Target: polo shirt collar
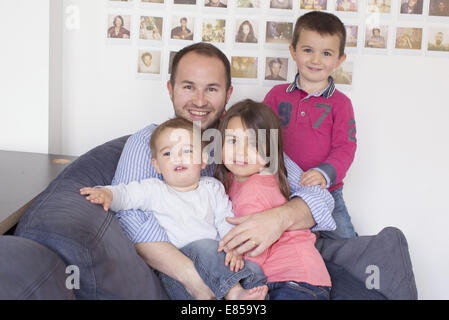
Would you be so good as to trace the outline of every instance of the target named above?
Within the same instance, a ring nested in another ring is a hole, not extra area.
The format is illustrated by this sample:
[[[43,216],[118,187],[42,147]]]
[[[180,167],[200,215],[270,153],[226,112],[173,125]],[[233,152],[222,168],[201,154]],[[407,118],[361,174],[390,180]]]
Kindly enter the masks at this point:
[[[329,82],[327,87],[320,91],[309,94],[308,95],[307,97],[314,96],[314,97],[318,97],[322,96],[327,99],[328,98],[330,98],[333,94],[335,90],[335,84],[334,80],[331,75],[328,78],[328,82]],[[299,74],[298,72],[293,83],[291,83],[286,90],[287,94],[295,90],[296,89],[304,91],[300,86],[299,83]]]

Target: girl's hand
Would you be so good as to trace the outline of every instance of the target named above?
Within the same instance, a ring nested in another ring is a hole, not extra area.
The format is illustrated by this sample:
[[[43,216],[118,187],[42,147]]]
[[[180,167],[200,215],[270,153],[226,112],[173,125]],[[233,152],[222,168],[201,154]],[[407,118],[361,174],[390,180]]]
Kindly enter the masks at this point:
[[[80,194],[83,195],[88,195],[85,200],[90,200],[91,203],[103,205],[104,210],[107,212],[112,202],[113,196],[113,192],[106,188],[91,188],[88,187],[80,189]]]
[[[225,262],[225,266],[226,266],[230,265],[230,270],[233,271],[237,272],[243,268],[244,267],[244,263],[243,256],[239,254],[238,254],[234,251],[230,251],[226,253]]]
[[[326,188],[327,182],[325,178],[319,171],[312,169],[311,169],[306,172],[303,173],[300,179],[300,185],[303,186],[311,186],[320,185],[320,189]]]

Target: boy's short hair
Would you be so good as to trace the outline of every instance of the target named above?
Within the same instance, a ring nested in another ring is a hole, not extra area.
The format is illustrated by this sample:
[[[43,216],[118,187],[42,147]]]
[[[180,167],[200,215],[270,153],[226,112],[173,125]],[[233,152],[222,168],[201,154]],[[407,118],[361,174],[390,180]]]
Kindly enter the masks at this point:
[[[184,118],[177,117],[168,120],[159,125],[153,132],[150,139],[150,147],[153,158],[157,153],[156,144],[157,140],[160,135],[164,130],[169,128],[176,129],[184,129],[191,132],[193,135],[193,132],[195,124],[192,122]],[[197,129],[201,130],[201,128]]]
[[[299,17],[296,21],[291,45],[295,49],[298,42],[301,31],[305,29],[308,30],[317,32],[321,35],[336,35],[340,38],[339,56],[341,57],[344,53],[345,46],[346,40],[346,30],[341,20],[336,16],[330,13],[319,11],[313,11]]]

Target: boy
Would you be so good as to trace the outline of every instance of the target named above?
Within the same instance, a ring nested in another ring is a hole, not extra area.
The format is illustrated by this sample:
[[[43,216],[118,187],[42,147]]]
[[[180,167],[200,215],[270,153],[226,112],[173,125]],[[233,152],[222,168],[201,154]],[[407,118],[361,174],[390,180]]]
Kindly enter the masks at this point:
[[[309,186],[318,185],[322,188],[328,188],[335,200],[335,208],[332,214],[337,226],[337,230],[321,232],[320,236],[336,239],[357,237],[353,227],[342,196],[343,179],[353,160],[356,148],[355,125],[354,114],[350,99],[336,89],[332,78],[330,74],[344,62],[346,58],[344,51],[346,32],[344,25],[336,16],[325,12],[314,11],[301,16],[296,22],[290,52],[298,67],[298,73],[293,83],[275,86],[266,96],[264,100],[278,115],[282,123],[285,146],[284,152],[305,171],[300,180],[301,185]]]
[[[150,147],[152,154],[152,163],[158,173],[162,174],[164,181],[156,178],[101,188],[81,188],[80,193],[93,203],[102,205],[105,210],[117,211],[131,209],[152,210],[160,225],[167,231],[170,242],[193,260],[199,274],[218,299],[224,298],[228,300],[261,300],[265,298],[268,288],[265,284],[266,279],[259,267],[250,261],[244,263],[241,255],[230,252],[226,254],[217,252],[219,239],[233,227],[224,218],[233,216],[232,205],[220,181],[210,177],[201,177],[201,170],[205,168],[206,162],[201,157],[201,144],[196,145],[193,141],[193,123],[183,118],[175,118],[165,122],[157,127],[151,136]],[[192,299],[180,283],[161,273],[160,278],[171,299]]]

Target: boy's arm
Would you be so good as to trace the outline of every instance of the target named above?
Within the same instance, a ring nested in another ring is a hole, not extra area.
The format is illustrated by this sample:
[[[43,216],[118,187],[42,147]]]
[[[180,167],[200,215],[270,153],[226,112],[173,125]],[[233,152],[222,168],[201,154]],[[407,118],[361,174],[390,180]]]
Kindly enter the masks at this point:
[[[333,115],[334,120],[333,124],[331,149],[327,158],[319,165],[314,169],[318,169],[325,177],[328,183],[328,186],[331,186],[342,181],[346,174],[354,159],[357,144],[356,139],[356,128],[353,109],[351,103],[348,98],[348,101],[334,109],[335,111]]]
[[[222,183],[215,179],[210,182],[211,183],[209,191],[211,196],[214,200],[214,207],[213,205],[214,213],[214,218],[215,226],[219,234],[220,238],[227,234],[233,227],[230,223],[226,221],[226,217],[233,218],[234,216],[232,204],[229,198],[225,191]]]

